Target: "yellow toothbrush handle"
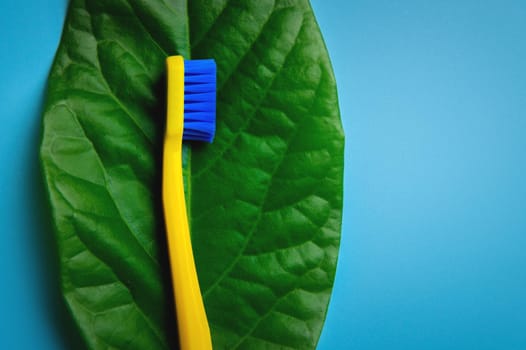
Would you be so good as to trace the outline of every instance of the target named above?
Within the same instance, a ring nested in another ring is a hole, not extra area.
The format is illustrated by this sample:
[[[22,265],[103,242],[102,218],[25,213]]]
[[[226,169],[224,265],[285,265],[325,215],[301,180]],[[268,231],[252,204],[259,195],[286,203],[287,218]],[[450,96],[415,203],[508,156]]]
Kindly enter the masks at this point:
[[[164,143],[163,166],[163,199],[165,220],[172,276],[180,344],[182,350],[210,350],[212,346],[209,327],[204,307],[194,262],[186,208],[182,170],[182,141],[184,124],[184,62],[182,56],[172,56],[167,58],[167,78],[168,82],[167,111],[167,123]]]

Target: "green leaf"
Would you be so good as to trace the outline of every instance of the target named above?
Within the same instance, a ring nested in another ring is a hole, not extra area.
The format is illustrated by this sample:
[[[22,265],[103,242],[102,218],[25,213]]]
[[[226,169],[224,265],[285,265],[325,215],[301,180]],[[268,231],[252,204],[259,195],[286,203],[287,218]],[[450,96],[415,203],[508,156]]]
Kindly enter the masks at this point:
[[[177,342],[160,196],[161,145],[164,122],[164,58],[177,53],[191,58],[214,57],[218,65],[218,119],[216,141],[210,145],[192,144],[186,154],[185,167],[187,198],[197,268],[216,350],[269,348],[314,349],[323,323],[332,286],[339,243],[342,197],[343,139],[338,110],[335,81],[323,41],[307,0],[201,1],[153,1],[137,0],[71,1],[61,43],[51,72],[45,109],[41,157],[59,249],[62,293],[89,348],[161,349],[176,347]]]

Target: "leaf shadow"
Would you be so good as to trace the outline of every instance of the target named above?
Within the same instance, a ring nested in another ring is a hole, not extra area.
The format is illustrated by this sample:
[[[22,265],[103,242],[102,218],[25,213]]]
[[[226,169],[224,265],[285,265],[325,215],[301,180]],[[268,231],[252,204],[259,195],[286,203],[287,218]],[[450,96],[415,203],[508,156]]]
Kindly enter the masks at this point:
[[[39,152],[41,137],[41,124],[44,102],[44,93],[40,95],[39,107],[35,118],[38,122],[32,131],[30,139],[33,145],[29,146],[30,154],[24,157],[29,160],[29,171],[27,171],[27,193],[33,196],[28,212],[34,213],[35,228],[32,239],[35,243],[34,256],[37,263],[42,285],[42,294],[44,309],[49,322],[58,334],[64,349],[87,349],[82,339],[81,333],[74,322],[66,303],[62,295],[60,285],[60,268],[58,248],[56,244],[56,239],[51,220],[51,208],[45,191],[44,180],[39,157]]]

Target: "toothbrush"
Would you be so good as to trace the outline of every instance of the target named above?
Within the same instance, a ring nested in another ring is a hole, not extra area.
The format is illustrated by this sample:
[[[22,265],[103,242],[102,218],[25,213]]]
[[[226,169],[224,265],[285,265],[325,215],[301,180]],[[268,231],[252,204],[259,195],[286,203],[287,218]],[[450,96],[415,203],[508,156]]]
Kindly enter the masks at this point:
[[[186,207],[182,170],[182,140],[193,140],[211,142],[215,132],[216,68],[214,60],[184,60],[182,56],[171,56],[166,59],[167,67],[167,117],[164,143],[163,166],[163,202],[174,294],[180,345],[182,350],[205,350],[212,349],[211,337],[200,289],[193,256]]]

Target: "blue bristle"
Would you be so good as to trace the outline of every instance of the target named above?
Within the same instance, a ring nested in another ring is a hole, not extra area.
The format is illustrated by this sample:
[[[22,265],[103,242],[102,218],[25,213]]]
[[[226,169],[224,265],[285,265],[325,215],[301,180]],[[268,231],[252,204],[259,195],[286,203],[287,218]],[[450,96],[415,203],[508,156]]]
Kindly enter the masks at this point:
[[[216,95],[216,65],[214,59],[205,59],[201,60],[184,60],[185,70],[184,123],[183,139],[212,142],[215,133]]]

